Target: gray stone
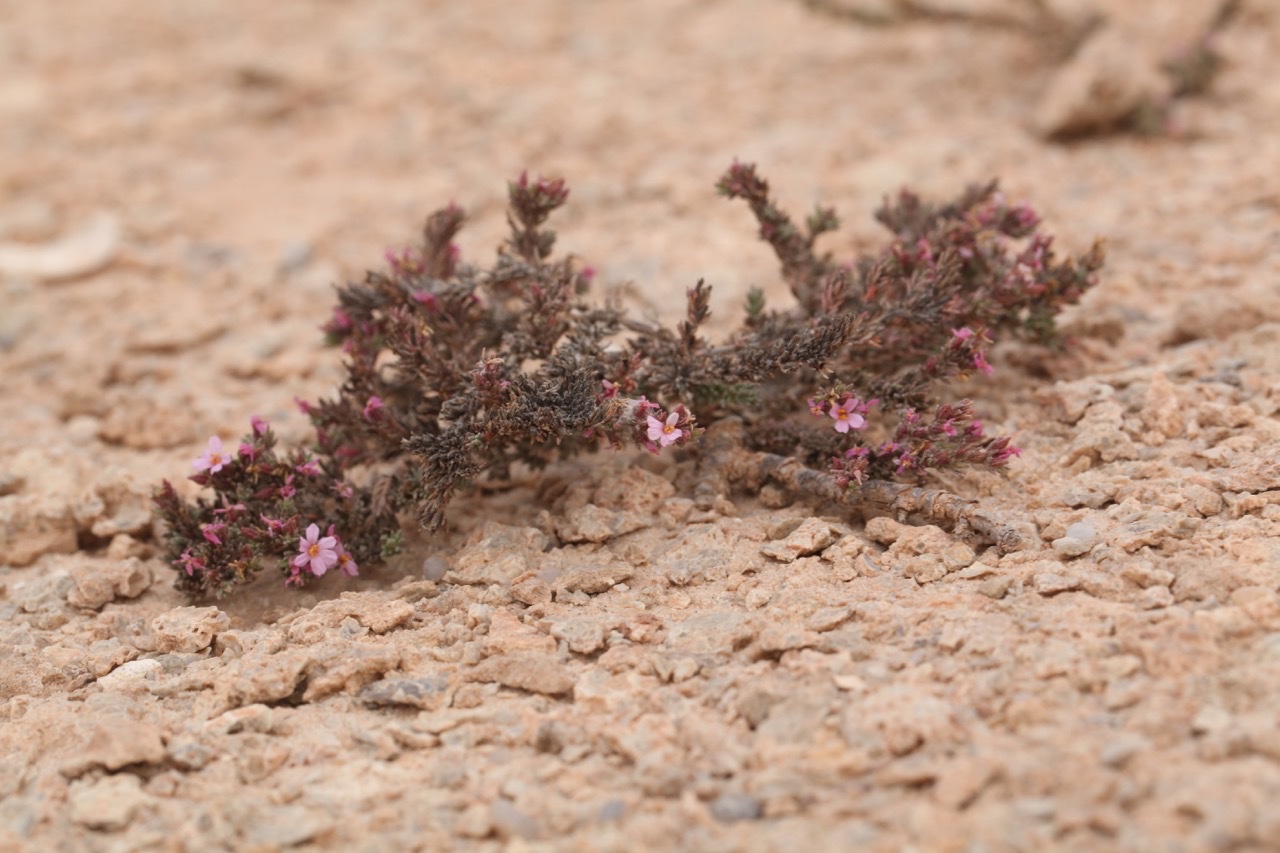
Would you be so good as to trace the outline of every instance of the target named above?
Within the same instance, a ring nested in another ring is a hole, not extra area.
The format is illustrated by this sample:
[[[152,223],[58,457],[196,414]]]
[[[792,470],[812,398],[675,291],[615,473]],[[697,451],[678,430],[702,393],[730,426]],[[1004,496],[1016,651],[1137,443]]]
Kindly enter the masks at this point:
[[[499,797],[493,801],[490,815],[493,827],[500,838],[515,838],[530,839],[537,838],[540,833],[536,820],[519,809],[514,803],[507,799]]]
[[[449,697],[450,682],[446,675],[434,675],[410,679],[386,679],[367,685],[359,696],[366,703],[372,705],[403,705],[433,711],[445,706]]]
[[[725,793],[717,797],[708,804],[709,810],[714,818],[723,823],[759,819],[763,813],[763,807],[759,800],[749,795],[740,793]]]

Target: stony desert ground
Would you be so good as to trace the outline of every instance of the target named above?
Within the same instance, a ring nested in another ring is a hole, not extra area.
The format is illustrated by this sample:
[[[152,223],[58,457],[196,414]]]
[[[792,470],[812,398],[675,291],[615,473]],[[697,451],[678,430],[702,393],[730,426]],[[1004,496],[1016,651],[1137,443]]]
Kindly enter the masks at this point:
[[[1159,64],[1205,34],[1216,4],[1159,0],[831,2],[819,10],[791,0],[469,1],[0,2],[0,825],[2,850],[657,850],[1256,851],[1280,849],[1280,81],[1280,5],[1244,0],[1212,38],[1226,65],[1205,94],[1176,100],[1154,135],[1105,126],[1167,93]],[[682,314],[684,289],[703,276],[714,288],[715,329],[731,328],[749,286],[787,297],[746,210],[717,198],[711,184],[734,158],[758,163],[790,209],[836,204],[846,225],[823,246],[850,256],[884,239],[870,212],[903,184],[934,197],[992,177],[1039,209],[1064,252],[1105,237],[1110,255],[1101,285],[1063,319],[1075,346],[1056,356],[1010,343],[995,351],[996,377],[973,391],[988,422],[1025,448],[1007,475],[948,476],[942,484],[1027,530],[1028,547],[1003,556],[933,527],[770,495],[727,494],[708,510],[690,500],[691,461],[598,454],[454,503],[447,534],[417,535],[392,563],[289,592],[274,575],[220,602],[185,602],[157,548],[147,496],[160,478],[183,479],[209,435],[241,436],[252,413],[271,418],[287,442],[306,442],[310,428],[291,400],[325,396],[341,378],[341,354],[320,341],[335,282],[358,276],[450,199],[469,209],[463,257],[486,257],[502,237],[505,182],[524,170],[567,178],[574,195],[558,223],[562,246],[596,265],[602,285],[668,322]]]

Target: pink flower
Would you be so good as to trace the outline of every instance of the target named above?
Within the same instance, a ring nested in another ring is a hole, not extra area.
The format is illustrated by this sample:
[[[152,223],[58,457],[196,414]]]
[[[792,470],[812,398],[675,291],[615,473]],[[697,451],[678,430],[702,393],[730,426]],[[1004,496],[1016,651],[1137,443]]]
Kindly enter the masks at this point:
[[[251,425],[254,435],[259,436],[264,435],[269,428],[269,424],[266,420],[255,414],[251,416]]]
[[[224,450],[221,438],[215,435],[209,438],[206,452],[192,463],[194,468],[197,472],[207,471],[211,474],[216,474],[232,461],[231,454]]]
[[[215,515],[221,515],[226,516],[233,521],[237,520],[241,514],[245,513],[249,510],[244,503],[227,504],[225,494],[223,497],[224,507],[213,510]]]
[[[249,460],[251,462],[256,461],[256,450],[251,444],[242,442],[238,447],[238,455]]]
[[[218,535],[221,531],[225,530],[227,525],[224,523],[211,523],[201,525],[201,532],[206,541],[220,546],[222,542]]]
[[[354,577],[358,575],[358,565],[354,559],[346,550],[344,546],[339,543],[337,547],[337,566],[347,577]]]
[[[352,328],[353,324],[351,317],[341,306],[334,307],[333,316],[326,326],[325,330],[331,333],[339,333],[348,331]]]
[[[268,532],[273,535],[283,532],[286,526],[284,521],[278,519],[270,518],[263,514],[260,514],[260,519],[266,524]]]
[[[285,499],[292,498],[296,493],[296,488],[293,484],[294,478],[294,474],[289,474],[286,478],[284,483],[279,489],[279,493],[280,497]]]
[[[316,576],[322,576],[338,562],[337,539],[333,536],[320,537],[318,526],[313,523],[307,527],[305,536],[299,539],[299,553],[292,561],[293,566],[300,569],[308,568]]]
[[[383,402],[376,394],[369,397],[363,409],[363,416],[366,420],[373,421],[380,417],[379,412],[384,406]]]
[[[656,442],[659,447],[667,447],[680,439],[683,435],[683,431],[677,427],[680,415],[676,412],[671,412],[664,423],[651,415],[647,417],[647,434],[650,442]]]
[[[301,465],[295,467],[296,472],[309,476],[321,476],[321,471],[318,460],[312,459]]]
[[[819,402],[812,398],[807,401],[811,414],[818,416],[823,416],[825,413],[824,408],[824,404]]]
[[[863,429],[866,424],[865,418],[858,411],[858,401],[854,398],[847,398],[832,408],[829,414],[835,421],[835,429],[842,434],[847,432],[851,429]]]
[[[993,368],[987,361],[983,352],[980,350],[974,353],[973,359],[975,367],[983,373],[988,376],[993,373]]]
[[[995,451],[991,457],[993,465],[998,466],[1006,464],[1011,457],[1022,455],[1022,449],[1012,445],[1008,445]]]
[[[196,570],[204,571],[206,564],[204,560],[191,554],[190,549],[185,549],[178,559],[188,576],[193,576]]]
[[[927,239],[921,237],[917,242],[916,248],[917,253],[921,260],[927,263],[932,263],[933,257],[932,248]]]
[[[953,335],[957,340],[962,342],[967,340],[974,335],[973,330],[968,327],[963,327],[961,328],[952,330]]]

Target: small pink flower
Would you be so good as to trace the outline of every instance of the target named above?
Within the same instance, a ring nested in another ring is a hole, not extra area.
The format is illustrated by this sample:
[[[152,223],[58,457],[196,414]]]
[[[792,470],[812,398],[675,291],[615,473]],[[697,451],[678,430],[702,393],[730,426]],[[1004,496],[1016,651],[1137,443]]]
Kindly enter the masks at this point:
[[[678,441],[683,435],[683,431],[677,427],[680,415],[676,412],[671,412],[664,423],[651,415],[647,417],[647,433],[649,440],[664,448]]]
[[[865,418],[857,411],[857,398],[847,398],[838,405],[833,407],[829,414],[835,421],[835,429],[842,434],[847,432],[851,429],[863,429],[866,424]]]
[[[957,340],[962,342],[967,340],[974,335],[973,330],[968,327],[962,327],[958,329],[952,329],[952,334]]]
[[[337,566],[346,576],[351,577],[358,576],[358,565],[352,556],[348,553],[343,545],[340,542],[337,547]]]
[[[269,424],[266,420],[255,414],[251,416],[251,425],[254,435],[259,436],[264,435],[269,428]]]
[[[269,533],[273,535],[283,532],[286,526],[284,521],[268,517],[264,514],[260,514],[260,518],[266,525]]]
[[[932,247],[926,238],[922,237],[917,241],[916,251],[920,259],[926,263],[932,263],[933,259]]]
[[[201,558],[192,555],[190,549],[186,549],[180,556],[178,562],[180,562],[188,576],[193,576],[197,570],[203,571],[206,566],[205,561]]]
[[[819,402],[812,398],[807,401],[811,414],[815,416],[822,416],[827,413],[824,410],[824,404]]]
[[[225,530],[227,525],[224,523],[211,523],[201,525],[201,532],[206,541],[220,546],[222,542],[218,535],[221,531]]]
[[[994,371],[993,367],[987,361],[984,353],[980,350],[974,353],[973,359],[975,367],[984,374],[990,376]]]
[[[380,416],[380,410],[385,406],[380,397],[374,395],[369,397],[363,409],[363,416],[366,420],[371,421],[377,420]]]
[[[198,472],[207,471],[211,474],[216,474],[232,461],[232,457],[223,447],[220,437],[214,435],[208,440],[207,451],[193,462],[194,469]]]
[[[318,460],[312,459],[301,465],[294,467],[297,472],[304,475],[316,477],[322,475]]]
[[[1009,445],[996,451],[992,456],[992,463],[996,466],[1006,464],[1011,457],[1022,455],[1022,449],[1011,445]]]
[[[333,314],[326,330],[332,333],[337,333],[349,331],[353,326],[352,317],[341,307],[339,306],[334,308]]]
[[[289,474],[286,478],[285,482],[279,489],[279,496],[284,499],[292,498],[296,493],[296,488],[293,484],[294,478],[294,474]]]
[[[256,460],[256,450],[251,444],[242,442],[238,447],[238,455],[252,462]]]
[[[307,527],[305,536],[299,539],[299,554],[292,560],[292,565],[300,569],[308,569],[316,576],[322,576],[338,562],[337,548],[338,544],[335,536],[326,536],[321,538],[318,526],[313,523]]]

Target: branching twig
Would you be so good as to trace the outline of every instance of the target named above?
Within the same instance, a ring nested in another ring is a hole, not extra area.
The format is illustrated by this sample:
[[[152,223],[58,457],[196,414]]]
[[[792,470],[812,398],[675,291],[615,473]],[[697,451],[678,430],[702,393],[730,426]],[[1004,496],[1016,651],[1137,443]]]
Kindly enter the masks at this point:
[[[981,510],[980,502],[943,491],[883,480],[868,480],[860,486],[840,487],[832,473],[811,469],[795,458],[748,450],[743,445],[745,434],[741,421],[729,418],[710,429],[701,446],[703,476],[694,491],[700,506],[710,506],[716,496],[726,494],[732,485],[754,492],[767,482],[775,484],[794,496],[813,496],[825,501],[851,506],[868,505],[892,513],[901,521],[915,514],[932,523],[944,524],[963,537],[972,536],[995,545],[1002,554],[1024,547],[1021,534],[1014,528]]]

